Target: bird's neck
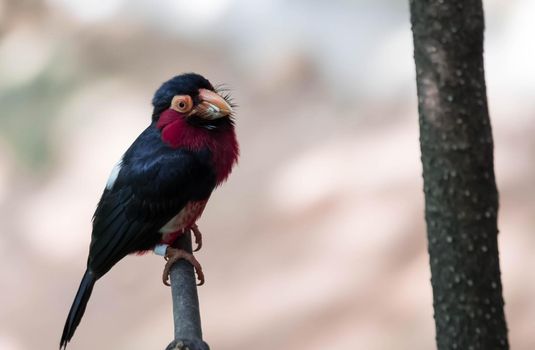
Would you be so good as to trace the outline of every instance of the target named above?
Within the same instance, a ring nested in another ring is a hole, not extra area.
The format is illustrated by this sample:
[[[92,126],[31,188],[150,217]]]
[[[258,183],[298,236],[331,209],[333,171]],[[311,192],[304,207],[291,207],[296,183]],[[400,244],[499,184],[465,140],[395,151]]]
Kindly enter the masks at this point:
[[[226,180],[237,161],[239,153],[239,148],[233,125],[230,123],[211,130],[189,124],[184,118],[179,117],[164,125],[158,124],[157,126],[161,131],[161,137],[163,142],[173,148],[185,148],[194,151],[199,151],[207,149],[211,152],[213,164],[215,169],[217,186]]]

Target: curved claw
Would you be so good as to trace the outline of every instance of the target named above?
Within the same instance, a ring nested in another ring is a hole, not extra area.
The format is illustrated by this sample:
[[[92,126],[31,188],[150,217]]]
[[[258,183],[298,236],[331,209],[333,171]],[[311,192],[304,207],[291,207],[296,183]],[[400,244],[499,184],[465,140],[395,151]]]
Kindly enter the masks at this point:
[[[199,251],[201,249],[202,245],[202,234],[196,224],[194,224],[191,228],[195,238],[195,244],[197,245],[194,251],[195,252]]]
[[[170,270],[174,263],[181,259],[184,259],[193,265],[199,281],[198,286],[203,285],[205,280],[201,265],[193,255],[183,250],[174,248],[168,247],[164,258],[167,262],[164,268],[162,279],[165,286],[170,286],[169,280]]]

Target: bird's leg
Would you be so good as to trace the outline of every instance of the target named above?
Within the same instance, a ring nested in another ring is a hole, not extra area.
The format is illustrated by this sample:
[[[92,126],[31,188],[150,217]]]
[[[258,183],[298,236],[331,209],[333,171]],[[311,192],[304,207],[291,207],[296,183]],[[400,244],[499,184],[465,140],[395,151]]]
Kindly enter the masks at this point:
[[[191,226],[191,229],[193,233],[195,238],[195,242],[197,246],[195,250],[193,251],[195,252],[200,250],[202,246],[202,235],[196,223]]]
[[[185,259],[187,261],[192,264],[195,270],[199,281],[198,286],[204,284],[204,276],[201,265],[193,255],[184,250],[170,247],[167,247],[164,258],[167,261],[164,269],[162,278],[165,285],[170,286],[169,282],[169,278],[170,270],[174,263],[181,259]]]

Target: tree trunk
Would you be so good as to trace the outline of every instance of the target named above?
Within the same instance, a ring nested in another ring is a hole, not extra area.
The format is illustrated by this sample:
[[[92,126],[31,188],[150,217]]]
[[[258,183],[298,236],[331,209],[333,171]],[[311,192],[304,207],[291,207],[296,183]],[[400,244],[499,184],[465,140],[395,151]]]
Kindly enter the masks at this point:
[[[497,241],[497,225],[498,195],[495,180],[493,160],[493,141],[488,111],[483,64],[483,40],[484,18],[481,0],[410,0],[411,17],[417,78],[421,154],[424,181],[425,211],[432,279],[434,315],[436,326],[436,338],[438,349],[466,349],[475,350],[508,349],[507,328],[504,314]]]

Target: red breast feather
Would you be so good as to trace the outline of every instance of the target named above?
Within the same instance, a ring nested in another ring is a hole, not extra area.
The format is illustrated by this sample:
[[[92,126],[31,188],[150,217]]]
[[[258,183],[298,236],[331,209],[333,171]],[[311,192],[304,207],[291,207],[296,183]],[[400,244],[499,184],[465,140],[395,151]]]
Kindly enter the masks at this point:
[[[162,130],[162,140],[173,148],[179,148],[183,147],[193,151],[197,151],[208,148],[211,153],[216,175],[216,185],[219,185],[227,179],[234,165],[237,161],[239,153],[239,148],[234,129],[234,126],[230,122],[211,130],[201,127],[189,124],[184,117],[174,110],[169,109],[161,113],[157,126]]]

